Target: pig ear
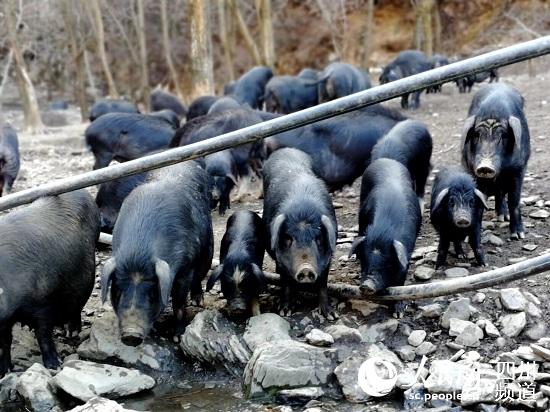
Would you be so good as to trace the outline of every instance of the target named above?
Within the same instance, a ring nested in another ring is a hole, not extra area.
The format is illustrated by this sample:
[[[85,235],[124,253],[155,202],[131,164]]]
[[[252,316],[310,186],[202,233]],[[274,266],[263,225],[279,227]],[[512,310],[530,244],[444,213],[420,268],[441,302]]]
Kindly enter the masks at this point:
[[[510,116],[508,120],[509,124],[509,126],[512,130],[514,135],[515,145],[518,151],[521,149],[521,145],[522,129],[520,120],[516,117],[514,116]]]
[[[407,268],[408,264],[408,259],[407,252],[405,246],[399,241],[394,239],[393,244],[398,260],[400,264],[403,269]]]
[[[333,253],[336,247],[336,238],[335,229],[333,224],[329,217],[326,215],[322,215],[321,220],[321,221],[327,232],[330,247]]]
[[[226,177],[233,182],[234,185],[237,186],[237,181],[236,177],[232,174],[228,174]]]
[[[101,283],[101,296],[102,304],[106,303],[108,290],[112,279],[112,277],[116,268],[116,261],[114,257],[107,260],[102,269],[101,278],[100,285]]]
[[[365,238],[365,236],[360,236],[355,238],[352,244],[348,257],[349,258],[354,254],[356,253],[356,250],[359,245],[364,242]]]
[[[434,202],[431,212],[435,211],[440,205],[443,200],[447,195],[449,191],[449,188],[444,188],[437,196]]]
[[[164,306],[167,307],[172,283],[171,271],[169,265],[165,260],[157,259],[155,263],[155,271],[159,281],[159,285],[161,300]]]
[[[220,264],[211,274],[207,282],[206,287],[206,291],[210,291],[211,290],[223,271],[223,264]]]
[[[462,147],[466,143],[468,135],[471,129],[474,127],[475,123],[475,116],[471,116],[466,119],[463,129],[462,136]]]
[[[478,189],[475,189],[475,194],[483,204],[486,209],[489,209],[485,195]]]
[[[271,249],[274,251],[279,239],[279,234],[281,226],[285,219],[286,218],[284,214],[279,214],[275,219],[273,223],[272,222],[271,235]]]
[[[266,278],[264,273],[258,265],[254,263],[253,262],[251,266],[252,268],[252,272],[257,280],[261,291],[263,291],[267,290],[267,283]]]

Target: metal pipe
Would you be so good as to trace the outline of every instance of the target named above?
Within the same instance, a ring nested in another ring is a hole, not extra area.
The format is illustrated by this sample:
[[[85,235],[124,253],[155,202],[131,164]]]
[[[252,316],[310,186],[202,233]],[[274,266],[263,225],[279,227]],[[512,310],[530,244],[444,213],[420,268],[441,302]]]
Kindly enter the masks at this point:
[[[286,131],[391,99],[404,94],[424,89],[430,86],[447,82],[471,74],[529,59],[550,53],[550,35],[538,39],[518,44],[405,78],[297,112],[187,146],[172,149],[124,163],[62,179],[22,191],[0,198],[0,211],[31,202],[43,196],[56,195],[94,185],[107,181],[193,159],[219,151],[252,142]]]

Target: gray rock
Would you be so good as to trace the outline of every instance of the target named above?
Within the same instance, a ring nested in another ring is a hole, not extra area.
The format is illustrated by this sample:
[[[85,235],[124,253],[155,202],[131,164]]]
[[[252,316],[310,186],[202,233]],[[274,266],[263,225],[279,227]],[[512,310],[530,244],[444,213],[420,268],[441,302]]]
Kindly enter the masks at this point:
[[[485,293],[481,292],[477,292],[474,296],[472,300],[475,303],[479,304],[483,303],[486,298],[486,297]]]
[[[482,243],[489,243],[494,246],[500,247],[500,246],[504,245],[504,241],[499,237],[493,234],[494,233],[490,233],[482,238]]]
[[[428,355],[436,351],[438,349],[437,348],[434,344],[430,342],[425,341],[419,345],[415,350],[415,353],[420,356]]]
[[[425,255],[429,253],[437,251],[437,245],[429,245],[431,246],[420,247],[416,248],[413,252],[411,256],[411,260],[416,260],[421,258]]]
[[[78,406],[67,412],[137,412],[137,411],[129,409],[124,408],[123,406],[112,400],[100,397],[94,397],[88,401],[83,405]]]
[[[40,412],[48,412],[56,406],[58,402],[55,395],[56,390],[50,383],[52,376],[50,372],[41,364],[35,363],[19,377],[16,385],[17,391],[25,401],[25,402],[33,411]]]
[[[215,310],[204,310],[196,315],[192,322],[188,325],[184,333],[181,338],[180,347],[185,355],[195,360],[209,364],[220,364],[233,374],[240,375],[241,372],[240,368],[247,363],[251,355],[247,345],[244,340],[240,337],[234,324],[228,320],[219,312]]]
[[[455,267],[445,270],[445,276],[449,278],[454,278],[467,276],[469,275],[469,271],[465,268],[459,267]]]
[[[500,318],[501,330],[502,334],[508,337],[515,337],[519,335],[526,325],[526,316],[525,312],[516,313],[503,316]]]
[[[478,340],[483,339],[483,330],[478,326],[471,322],[455,318],[450,318],[449,336],[458,336],[464,332],[468,327],[472,334],[473,332],[475,336]]]
[[[461,298],[451,302],[448,307],[443,314],[441,320],[441,326],[445,328],[449,328],[451,318],[455,318],[465,320],[469,320],[471,315],[470,298]]]
[[[416,370],[406,367],[401,370],[397,377],[396,386],[398,388],[404,390],[408,389],[413,386],[416,382]]]
[[[130,395],[155,387],[155,380],[151,377],[139,371],[105,364],[100,364],[87,361],[76,360],[68,362],[58,374],[53,379],[53,383],[58,387],[72,396],[85,402],[97,396],[111,398],[117,398]]]
[[[506,309],[516,311],[520,311],[524,310],[528,302],[521,292],[518,288],[508,288],[506,289],[501,289],[499,297],[502,304]]]
[[[155,370],[168,371],[172,369],[174,358],[172,352],[166,347],[161,346],[148,340],[144,343],[137,347],[133,347],[125,345],[120,341],[118,323],[116,316],[113,311],[106,311],[102,317],[96,319],[93,324],[91,329],[89,338],[80,345],[77,352],[80,358],[101,362],[108,360],[115,359],[121,362],[125,365],[136,367],[147,367]]]
[[[324,396],[325,392],[322,387],[302,387],[304,388],[290,389],[283,389],[277,393],[277,401],[280,403],[288,403],[292,404],[296,403],[300,403],[304,404],[311,400],[320,398],[320,397]]]
[[[281,340],[290,340],[291,338],[289,334],[290,328],[290,324],[284,319],[278,315],[273,313],[265,313],[249,318],[247,322],[245,331],[243,335],[243,339],[251,351],[254,351],[256,347],[263,343]]]
[[[333,337],[329,334],[318,329],[312,329],[305,337],[306,342],[312,345],[317,346],[328,346],[333,345],[334,341]]]
[[[361,334],[358,329],[353,328],[343,325],[331,325],[325,328],[325,332],[331,335],[336,343],[340,342],[355,343],[360,343],[362,339]]]
[[[399,347],[395,351],[399,357],[404,361],[409,362],[414,361],[414,360],[416,356],[415,348],[413,346],[407,345],[403,345]]]
[[[472,323],[464,328],[462,332],[456,337],[455,341],[457,344],[469,347],[477,347],[480,343],[480,339],[478,333],[481,329],[477,326]]]
[[[497,388],[497,383],[499,378],[499,374],[491,368],[485,368],[480,370],[476,379],[465,380],[464,384],[462,387],[461,403],[463,406],[467,406],[483,402],[490,403],[496,401],[498,393]]]
[[[468,365],[452,362],[448,360],[434,360],[431,364],[429,371],[429,375],[425,382],[425,388],[431,392],[438,393],[443,393],[460,392],[466,381],[474,380],[475,376],[475,372]]]
[[[545,219],[549,217],[550,216],[550,212],[547,211],[543,209],[540,209],[529,213],[529,217],[536,219]]]
[[[413,330],[410,335],[409,335],[407,340],[409,344],[415,347],[419,346],[425,339],[427,334],[424,330]]]
[[[15,373],[9,373],[3,377],[0,381],[0,405],[17,400],[17,389],[18,375]]]
[[[535,323],[524,332],[524,335],[528,337],[529,339],[533,340],[537,340],[545,336],[547,331],[547,327],[545,323],[540,321]]]
[[[490,337],[498,337],[500,336],[500,332],[492,322],[488,320],[486,320],[485,325],[485,333]]]
[[[428,280],[432,278],[435,272],[435,270],[427,266],[419,266],[415,269],[414,276],[415,278],[423,281]]]
[[[337,353],[337,349],[315,347],[307,344],[290,340],[292,341],[263,343],[256,348],[244,371],[244,385],[247,398],[256,398],[274,394],[283,389],[292,389],[310,386],[323,386],[328,383],[333,372]]]
[[[530,252],[535,251],[533,250],[537,249],[538,245],[531,243],[526,244],[522,245],[522,249]]]
[[[538,306],[537,306],[533,303],[529,301],[526,305],[525,309],[528,315],[532,318],[541,318],[542,316],[542,312]]]
[[[351,305],[352,310],[356,310],[360,312],[364,316],[368,316],[374,313],[380,309],[384,309],[384,306],[370,301],[355,299],[349,301]]]
[[[422,317],[429,318],[436,318],[440,316],[443,312],[443,308],[441,304],[437,303],[432,303],[434,304],[430,304],[423,306],[419,308],[421,312]]]
[[[522,197],[520,201],[527,206],[530,206],[534,204],[538,201],[540,200],[540,196],[536,195],[531,195],[533,196],[528,196],[523,198]]]
[[[362,336],[363,342],[370,343],[383,342],[395,333],[399,324],[399,322],[395,319],[392,318],[385,321],[373,324],[362,325],[358,329]]]

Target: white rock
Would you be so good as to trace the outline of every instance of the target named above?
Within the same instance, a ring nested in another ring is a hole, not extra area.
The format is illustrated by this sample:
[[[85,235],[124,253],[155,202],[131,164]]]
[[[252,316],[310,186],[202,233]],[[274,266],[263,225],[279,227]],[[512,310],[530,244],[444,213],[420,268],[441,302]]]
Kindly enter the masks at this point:
[[[398,347],[395,351],[402,360],[408,362],[414,361],[414,360],[416,356],[415,348],[413,346],[407,345],[403,345],[399,347]]]
[[[0,405],[8,402],[12,402],[17,400],[17,389],[18,375],[15,373],[8,373],[4,377],[0,379]]]
[[[352,299],[348,302],[350,302],[352,310],[356,310],[360,312],[364,316],[368,316],[374,313],[378,310],[385,307],[381,305],[373,302],[357,299]]]
[[[482,332],[480,328],[474,324],[470,324],[465,327],[459,335],[455,338],[455,343],[468,347],[476,347],[480,344],[479,340],[480,340],[478,331]]]
[[[68,362],[58,374],[53,379],[53,383],[64,391],[77,398],[83,401],[87,401],[97,396],[111,398],[116,398],[131,395],[155,387],[155,380],[139,371],[105,364],[100,364],[92,362],[78,360]]]
[[[322,331],[318,329],[312,329],[305,337],[306,342],[315,346],[328,346],[333,345],[334,341],[333,337],[329,334]]]
[[[461,298],[451,302],[441,318],[441,326],[445,328],[449,328],[451,318],[455,318],[465,320],[469,320],[471,313],[470,298]]]
[[[415,352],[417,355],[422,356],[430,354],[436,351],[438,349],[437,348],[434,344],[430,342],[425,341],[422,343],[417,347],[416,346]]]
[[[455,267],[445,270],[445,276],[449,278],[453,278],[464,277],[469,275],[469,271],[465,268],[459,267]]]
[[[440,316],[443,312],[443,307],[438,303],[432,303],[434,304],[430,304],[423,306],[418,307],[420,308],[422,317],[429,318],[435,318]]]
[[[121,405],[114,401],[104,398],[98,397],[94,397],[87,402],[83,405],[78,406],[67,412],[137,412],[137,411],[125,408]]]
[[[432,278],[435,272],[435,270],[427,266],[420,266],[415,269],[414,276],[416,279],[426,281],[424,280],[428,280]]]
[[[478,339],[483,339],[483,333],[482,329],[478,326],[471,322],[460,319],[454,318],[450,318],[449,336],[457,336],[461,334],[467,327],[473,327],[472,331]]]
[[[425,339],[427,334],[424,330],[413,330],[407,339],[409,344],[415,347],[419,346]]]
[[[527,303],[525,308],[528,315],[533,318],[541,318],[542,316],[542,312],[539,307],[538,307],[533,303],[529,301]]]
[[[500,289],[500,300],[502,304],[506,309],[516,311],[521,311],[525,309],[527,303],[526,299],[518,288],[509,288],[505,289]]]
[[[362,338],[361,334],[358,329],[349,327],[344,325],[330,325],[325,328],[325,332],[331,335],[335,342],[361,343]]]
[[[498,337],[500,336],[500,332],[492,322],[488,320],[486,320],[485,325],[485,333],[490,337]]]
[[[500,377],[498,373],[492,369],[484,368],[477,371],[478,376],[474,379],[465,380],[461,393],[461,405],[466,406],[477,404],[482,402],[487,403],[492,403],[497,400],[498,390],[497,384]]]
[[[397,320],[392,318],[378,323],[373,324],[361,325],[358,329],[361,334],[363,338],[363,342],[368,343],[373,343],[386,341],[391,336],[395,333],[399,324]]]
[[[474,296],[472,300],[475,303],[479,304],[483,303],[486,298],[486,295],[482,292],[477,292]]]
[[[251,351],[261,344],[267,342],[272,342],[280,340],[290,340],[291,338],[289,334],[290,328],[290,324],[285,319],[274,313],[265,313],[249,318],[247,322],[245,331],[243,335],[243,339]]]
[[[429,375],[425,382],[425,387],[428,391],[436,393],[443,393],[460,392],[466,381],[471,380],[475,377],[475,373],[468,365],[452,362],[448,360],[434,360],[431,364],[429,371]]]
[[[519,335],[526,325],[526,316],[525,312],[521,312],[502,316],[500,319],[500,323],[502,326],[501,331],[505,336],[510,337],[515,337]]]
[[[25,402],[33,411],[44,412],[49,411],[55,407],[58,403],[55,394],[56,390],[50,383],[51,378],[52,376],[49,370],[45,368],[42,364],[35,363],[20,376],[16,385],[17,391],[25,401]]]
[[[533,212],[529,213],[529,217],[536,219],[545,219],[549,217],[550,216],[550,212],[547,211],[543,209],[538,209],[540,210],[532,211]]]

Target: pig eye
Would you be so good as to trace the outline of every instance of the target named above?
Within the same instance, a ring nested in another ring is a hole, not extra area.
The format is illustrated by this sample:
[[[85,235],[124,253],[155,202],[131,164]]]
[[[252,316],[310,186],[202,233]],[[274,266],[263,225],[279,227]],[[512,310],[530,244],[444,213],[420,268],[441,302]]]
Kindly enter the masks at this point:
[[[283,236],[282,237],[282,243],[283,247],[287,249],[291,247],[293,240],[290,236],[286,235],[285,235]]]

